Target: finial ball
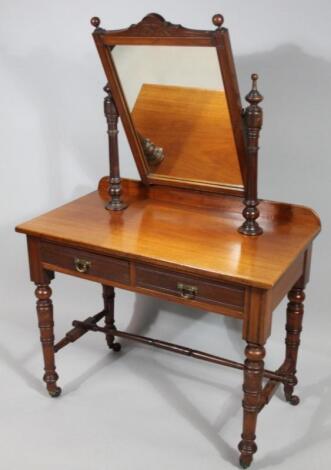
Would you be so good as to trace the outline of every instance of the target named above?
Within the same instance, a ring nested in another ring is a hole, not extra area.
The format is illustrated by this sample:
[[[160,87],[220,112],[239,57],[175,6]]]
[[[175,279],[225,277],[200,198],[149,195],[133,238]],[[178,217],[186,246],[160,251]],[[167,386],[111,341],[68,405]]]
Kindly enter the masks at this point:
[[[259,77],[258,74],[254,73],[251,75],[251,79],[254,81],[257,81]]]
[[[90,21],[91,25],[95,27],[96,28],[98,28],[100,24],[100,18],[96,17],[92,17]]]
[[[220,14],[215,14],[212,19],[212,21],[215,26],[219,28],[221,27],[224,21],[224,17]]]

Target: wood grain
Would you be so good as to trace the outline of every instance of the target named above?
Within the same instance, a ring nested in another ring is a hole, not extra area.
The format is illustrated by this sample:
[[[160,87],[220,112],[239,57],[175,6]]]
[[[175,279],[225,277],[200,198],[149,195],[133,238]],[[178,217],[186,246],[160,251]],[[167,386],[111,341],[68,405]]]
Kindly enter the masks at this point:
[[[100,278],[100,277],[106,280],[112,280],[122,284],[129,284],[129,264],[127,261],[111,257],[106,257],[93,253],[69,247],[60,246],[55,244],[42,242],[40,247],[41,251],[41,263],[51,269],[56,270],[63,269],[75,275],[78,274],[82,274],[84,278],[91,279]],[[75,258],[89,262],[89,266],[86,273],[79,273],[75,267]]]
[[[196,294],[193,296],[194,300],[200,301],[211,304],[219,304],[223,305],[243,311],[244,305],[244,299],[245,289],[241,286],[236,286],[219,282],[213,282],[206,279],[201,279],[191,276],[183,275],[162,269],[157,269],[153,267],[145,265],[137,264],[136,271],[137,286],[145,287],[149,289],[153,289],[175,295],[181,295],[177,283],[196,287]]]
[[[225,92],[189,87],[149,84],[143,84],[132,111],[133,121],[138,132],[145,137],[150,139],[158,146],[163,147],[165,157],[159,165],[150,166],[151,175],[160,175],[174,178],[187,179],[193,181],[220,183],[243,186],[242,179]]]
[[[241,220],[241,202],[239,198],[229,197],[219,207],[204,209],[182,203],[175,205],[171,202],[147,198],[145,189],[139,192],[140,183],[123,181],[123,197],[131,205],[122,213],[108,213],[104,208],[103,200],[96,191],[17,227],[17,231],[51,240],[62,241],[80,247],[111,255],[124,256],[128,259],[153,262],[153,264],[177,269],[183,272],[199,273],[210,277],[265,288],[273,287],[294,261],[305,250],[320,231],[320,223],[318,217],[309,209],[304,207],[265,201],[261,203],[261,212],[260,223],[264,230],[264,235],[256,238],[245,237],[236,232]],[[127,185],[131,190],[126,194]]]

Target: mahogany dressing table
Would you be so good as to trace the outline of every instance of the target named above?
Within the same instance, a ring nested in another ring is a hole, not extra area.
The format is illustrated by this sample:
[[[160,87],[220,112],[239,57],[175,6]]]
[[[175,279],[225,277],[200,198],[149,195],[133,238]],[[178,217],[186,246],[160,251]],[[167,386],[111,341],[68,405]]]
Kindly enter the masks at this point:
[[[257,164],[259,131],[262,125],[261,96],[257,89],[257,77],[254,73],[252,89],[247,96],[248,106],[242,109],[228,32],[223,26],[223,16],[213,16],[214,31],[191,30],[167,22],[158,14],[149,14],[139,23],[126,29],[113,31],[102,29],[98,18],[92,18],[93,35],[107,79],[104,109],[108,128],[110,176],[100,179],[98,190],[21,225],[16,230],[27,235],[31,280],[36,284],[37,310],[45,368],[44,380],[50,395],[55,398],[61,394],[55,364],[55,353],[89,331],[104,332],[109,349],[118,352],[122,346],[114,338],[125,338],[243,371],[243,430],[239,446],[241,467],[248,468],[256,451],[255,434],[257,417],[281,383],[284,387],[285,399],[294,406],[300,402],[293,389],[297,383],[296,366],[303,313],[304,289],[308,281],[313,240],[320,231],[320,221],[311,209],[295,205],[259,200],[257,196]],[[242,337],[246,343],[245,362],[241,363],[167,342],[116,329],[114,322],[114,287],[153,296],[242,320]],[[50,283],[56,271],[100,283],[103,289],[104,308],[101,312],[84,320],[73,320],[73,328],[59,341],[55,342]],[[285,361],[275,372],[264,368],[265,344],[271,333],[273,311],[287,293],[289,300],[287,309]],[[142,181],[120,179],[117,139],[119,116],[122,121]]]

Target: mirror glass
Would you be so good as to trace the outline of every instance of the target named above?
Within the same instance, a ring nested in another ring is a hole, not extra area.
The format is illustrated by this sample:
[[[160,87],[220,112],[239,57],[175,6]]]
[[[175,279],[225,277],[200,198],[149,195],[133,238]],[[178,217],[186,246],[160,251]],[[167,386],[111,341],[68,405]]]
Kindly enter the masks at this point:
[[[211,47],[130,46],[118,45],[111,52],[115,66],[121,82],[136,133],[141,143],[149,170],[149,175],[168,180],[181,180],[193,182],[233,185],[242,188],[242,179],[236,147],[216,49]]]

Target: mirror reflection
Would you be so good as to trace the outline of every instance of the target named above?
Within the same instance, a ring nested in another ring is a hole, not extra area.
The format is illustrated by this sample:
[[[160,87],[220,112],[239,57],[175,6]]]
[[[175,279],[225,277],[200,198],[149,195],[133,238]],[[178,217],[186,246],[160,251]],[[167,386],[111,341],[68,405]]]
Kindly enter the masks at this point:
[[[112,50],[112,55],[130,111],[135,130],[142,145],[150,174],[166,179],[219,184],[226,184],[242,186],[242,180],[232,127],[221,75],[216,49],[209,47],[129,46],[117,46]]]

